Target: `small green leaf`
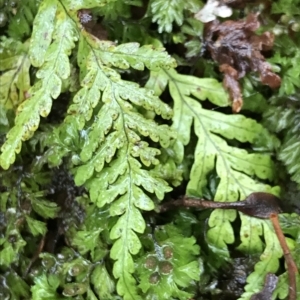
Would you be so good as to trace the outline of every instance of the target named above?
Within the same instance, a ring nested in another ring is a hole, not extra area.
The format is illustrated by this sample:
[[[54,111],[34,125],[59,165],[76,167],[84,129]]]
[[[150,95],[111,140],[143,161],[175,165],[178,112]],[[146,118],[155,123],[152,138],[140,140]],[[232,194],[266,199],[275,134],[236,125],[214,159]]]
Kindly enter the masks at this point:
[[[6,280],[7,284],[10,289],[11,297],[12,295],[13,299],[29,299],[30,297],[30,290],[28,285],[18,274],[13,271],[11,271],[7,274],[6,275]]]
[[[172,67],[176,67],[176,61],[170,55],[166,53],[164,48],[155,48],[151,45],[147,45],[141,46],[137,43],[128,43],[115,46],[110,42],[106,41],[99,41],[99,52],[97,52],[98,59],[102,61],[105,64],[109,65],[111,64],[116,67],[123,69],[127,69],[131,67],[138,70],[144,70],[145,65],[149,69],[155,71],[161,68]]]
[[[5,266],[9,266],[16,258],[16,254],[11,244],[6,242],[5,244],[4,242],[4,250],[3,248],[0,252],[0,265]],[[1,241],[0,243],[1,245]]]
[[[26,221],[30,231],[34,236],[41,235],[45,235],[47,231],[47,228],[45,223],[34,219],[28,216],[26,216]]]
[[[108,273],[106,268],[104,264],[98,264],[95,268],[91,276],[91,281],[94,286],[94,289],[97,294],[100,298],[101,299],[113,299],[113,293],[115,289],[115,284],[114,282]]]
[[[175,23],[179,26],[181,26],[183,22],[183,12],[185,4],[185,1],[181,0],[174,1],[172,0],[152,0],[150,3],[151,7],[151,11],[153,16],[152,19],[153,22],[157,22],[159,26],[158,30],[160,34],[164,31],[169,32],[171,32],[173,27],[173,22],[177,22]]]
[[[48,276],[44,274],[43,275],[36,277],[34,281],[34,284],[31,289],[32,295],[32,300],[60,300],[64,298],[60,297],[59,297],[56,291],[59,286],[60,283],[58,277],[55,275],[50,275]]]
[[[88,284],[86,283],[79,283],[75,282],[77,283],[68,283],[64,285],[64,290],[63,288],[62,294],[67,297],[72,297],[77,295],[81,295],[85,293],[86,292],[88,288]]]
[[[32,206],[35,212],[44,217],[45,218],[55,218],[60,209],[57,205],[57,204],[48,200],[44,200],[35,198],[34,197],[31,201]]]
[[[78,230],[72,240],[72,245],[76,247],[81,254],[85,254],[89,251],[91,251],[93,257],[93,253],[95,248],[99,242],[99,238],[100,232],[103,230],[99,229],[96,230],[79,231]]]

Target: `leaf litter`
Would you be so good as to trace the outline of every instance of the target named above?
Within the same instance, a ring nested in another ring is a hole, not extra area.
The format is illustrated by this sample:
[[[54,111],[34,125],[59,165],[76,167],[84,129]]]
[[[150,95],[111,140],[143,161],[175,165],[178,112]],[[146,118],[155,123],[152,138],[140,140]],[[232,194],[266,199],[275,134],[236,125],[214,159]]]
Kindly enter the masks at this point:
[[[274,36],[271,32],[267,31],[258,36],[255,32],[260,26],[257,13],[250,13],[245,20],[236,20],[238,21],[229,20],[222,23],[218,19],[205,24],[204,37],[209,52],[213,60],[219,64],[219,70],[224,74],[223,83],[225,89],[228,90],[232,103],[233,112],[237,113],[241,110],[243,103],[242,89],[239,80],[245,76],[248,72],[255,72],[259,74],[261,83],[273,89],[279,88],[281,83],[281,78],[273,72],[270,64],[266,61],[262,52],[270,51],[274,44]]]

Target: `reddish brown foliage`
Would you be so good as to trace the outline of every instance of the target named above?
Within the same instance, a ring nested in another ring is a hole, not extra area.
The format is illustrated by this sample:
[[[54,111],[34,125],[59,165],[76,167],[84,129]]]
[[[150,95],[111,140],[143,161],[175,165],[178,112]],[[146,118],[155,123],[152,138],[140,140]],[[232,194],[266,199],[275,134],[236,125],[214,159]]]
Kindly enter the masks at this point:
[[[274,42],[274,34],[265,31],[262,35],[258,35],[254,32],[259,28],[260,24],[257,18],[258,14],[249,14],[245,20],[233,21],[229,20],[222,23],[216,20],[206,24],[205,32],[204,36],[207,44],[207,48],[210,53],[212,58],[219,64],[221,72],[225,74],[223,82],[225,89],[227,89],[233,102],[233,112],[239,112],[243,103],[241,88],[238,80],[246,75],[246,73],[253,71],[259,74],[262,83],[269,86],[274,89],[279,87],[281,83],[281,78],[276,74],[272,72],[270,64],[265,61],[265,58],[261,52],[271,50]]]

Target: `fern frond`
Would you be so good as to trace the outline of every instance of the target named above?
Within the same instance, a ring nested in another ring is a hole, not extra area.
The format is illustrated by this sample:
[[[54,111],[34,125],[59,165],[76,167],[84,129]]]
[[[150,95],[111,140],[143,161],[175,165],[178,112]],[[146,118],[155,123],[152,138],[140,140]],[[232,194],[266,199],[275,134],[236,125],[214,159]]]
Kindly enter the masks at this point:
[[[191,13],[196,13],[200,8],[202,3],[197,0],[186,1],[182,0],[151,0],[149,3],[149,9],[152,15],[152,21],[158,23],[158,32],[160,33],[164,32],[171,33],[175,22],[178,27],[182,25],[184,21],[184,12],[185,10]]]
[[[7,139],[1,149],[2,153],[0,159],[1,166],[6,170],[15,160],[15,154],[20,152],[22,145],[22,141],[29,139],[38,128],[40,120],[40,116],[46,117],[50,112],[52,104],[52,100],[57,98],[61,94],[62,80],[70,77],[70,66],[68,57],[75,46],[74,42],[78,39],[77,30],[75,24],[66,13],[63,6],[57,1],[46,0],[41,3],[37,16],[34,21],[34,25],[29,52],[30,58],[32,65],[40,68],[35,76],[39,79],[28,91],[29,98],[18,107],[17,115],[15,121],[15,126],[7,133]],[[55,18],[56,14],[59,17]]]
[[[300,75],[300,71],[298,67],[300,63],[300,51],[296,45],[286,36],[281,42],[280,46],[285,48],[290,49],[291,53],[288,53],[288,55],[281,55],[280,52],[276,52],[275,54],[269,61],[276,64],[280,65],[281,69],[282,76],[282,82],[279,91],[279,96],[294,94],[300,86],[299,79],[298,81]],[[287,44],[288,42],[288,48]]]
[[[264,250],[260,258],[261,261],[256,264],[254,272],[249,275],[247,279],[247,283],[245,287],[245,291],[239,299],[244,300],[250,299],[252,294],[258,292],[263,287],[263,279],[266,273],[276,273],[279,268],[279,263],[278,259],[282,257],[282,250],[280,247],[277,236],[274,233],[272,226],[269,221],[264,223],[260,220],[255,220],[263,223],[262,226],[264,232],[265,246]],[[292,251],[293,256],[297,265],[299,262],[299,229],[300,219],[298,214],[280,214],[280,225],[284,233],[293,238],[286,238],[286,241]],[[281,299],[285,299],[288,295],[289,291],[287,271],[279,276],[279,281],[276,288],[272,296]],[[298,274],[296,275],[297,285],[300,283],[300,278]]]
[[[32,294],[32,299],[34,300],[55,299],[59,299],[59,296],[56,290],[59,286],[59,279],[56,275],[52,275],[52,274],[48,276],[44,274],[35,278],[35,284],[32,286],[31,290]]]
[[[11,17],[8,28],[8,33],[10,37],[17,39],[21,39],[25,37],[28,37],[31,33],[31,27],[41,1],[41,0],[34,1],[30,0],[23,0],[18,3],[18,9],[16,10],[16,14]]]
[[[298,0],[290,0],[284,1],[286,0],[282,0],[272,3],[272,13],[278,14],[283,13],[289,15],[296,15],[300,14],[300,10],[299,7],[300,1]]]
[[[191,76],[177,74],[174,70],[163,70],[159,72],[153,72],[147,86],[160,93],[168,82],[170,93],[174,101],[174,108],[173,127],[178,134],[176,148],[178,152],[178,160],[183,159],[182,148],[190,142],[191,123],[194,122],[194,129],[198,139],[193,165],[190,174],[190,178],[187,188],[187,195],[196,191],[200,196],[207,183],[207,175],[215,169],[220,179],[216,192],[215,199],[221,201],[236,201],[244,198],[253,191],[266,191],[276,193],[276,190],[267,185],[258,182],[255,178],[272,180],[274,176],[273,162],[268,154],[248,153],[246,150],[230,146],[225,139],[230,140],[235,139],[242,142],[256,143],[257,139],[262,135],[266,147],[274,144],[272,136],[258,123],[241,115],[225,115],[216,111],[203,109],[199,101],[194,99],[203,100],[208,99],[217,106],[228,106],[227,96],[220,84],[215,79],[201,79]],[[231,223],[236,217],[236,212],[215,210],[211,215],[209,221],[210,228],[207,235],[210,248],[219,253],[221,258],[230,257],[226,244],[234,243],[234,235]],[[255,252],[263,249],[263,245],[260,240],[261,224],[254,225],[256,221],[251,221],[250,218],[241,214],[242,222],[241,233],[248,232],[241,237],[241,250],[249,252]],[[253,240],[257,240],[258,244],[250,243]],[[249,224],[259,228],[254,230]]]
[[[155,207],[148,193],[154,193],[158,199],[162,199],[165,193],[171,190],[165,181],[152,175],[147,168],[158,163],[156,156],[161,152],[157,149],[149,146],[150,141],[158,143],[163,147],[167,147],[175,136],[175,132],[166,125],[158,125],[154,120],[145,118],[139,111],[139,107],[169,119],[172,115],[171,109],[149,90],[141,87],[137,84],[123,80],[120,76],[112,67],[127,69],[131,67],[140,70],[146,67],[153,70],[157,70],[161,67],[169,68],[175,66],[175,61],[163,49],[143,46],[133,43],[116,46],[112,42],[99,41],[86,32],[82,32],[84,37],[80,41],[80,48],[89,55],[79,57],[82,77],[81,84],[82,88],[75,95],[74,102],[70,107],[65,122],[69,128],[75,128],[81,132],[83,144],[78,150],[79,154],[78,166],[74,171],[76,185],[85,185],[90,192],[91,200],[101,207],[110,204],[110,215],[119,217],[110,232],[110,236],[114,241],[110,255],[115,261],[113,269],[114,276],[118,279],[117,288],[118,293],[126,299],[141,299],[137,292],[136,282],[132,274],[134,270],[133,256],[141,250],[141,244],[138,235],[145,231],[145,223],[140,210],[151,210]]]
[[[290,178],[295,181],[299,186],[300,182],[300,157],[299,124],[300,118],[299,109],[291,107],[284,107],[277,103],[273,103],[264,114],[265,123],[273,132],[278,133],[284,132],[284,138],[281,146],[278,150],[278,157],[286,167],[289,174],[293,177]]]
[[[279,259],[282,257],[283,253],[281,248],[277,237],[275,233],[272,225],[270,221],[264,221],[255,219],[253,222],[260,223],[263,230],[263,234],[265,242],[265,247],[263,252],[258,263],[256,263],[254,271],[247,278],[247,283],[245,287],[245,292],[241,295],[239,299],[244,300],[249,300],[253,294],[259,292],[262,288],[264,284],[264,280],[267,273],[276,273],[279,268]],[[252,241],[251,244],[256,242]]]
[[[107,3],[119,1],[117,0],[91,0],[87,1],[77,0],[64,0],[63,3],[70,13],[75,12],[82,9],[88,9],[92,8],[105,6]]]

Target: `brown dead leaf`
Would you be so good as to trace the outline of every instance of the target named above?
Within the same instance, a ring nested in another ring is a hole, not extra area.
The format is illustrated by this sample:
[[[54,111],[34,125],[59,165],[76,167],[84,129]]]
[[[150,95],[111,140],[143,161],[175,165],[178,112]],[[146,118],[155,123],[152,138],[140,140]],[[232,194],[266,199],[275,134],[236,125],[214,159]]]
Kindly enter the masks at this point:
[[[224,72],[223,84],[224,88],[229,91],[231,97],[232,103],[232,108],[234,112],[239,112],[241,109],[243,103],[240,84],[239,85],[238,78],[238,74],[237,70],[236,70],[228,64],[222,64],[219,69],[223,74]]]
[[[238,81],[250,72],[258,72],[262,84],[270,86],[272,89],[280,87],[281,82],[281,78],[272,71],[270,64],[265,61],[265,56],[260,52],[272,50],[274,42],[274,36],[271,32],[266,32],[259,36],[255,32],[260,26],[258,19],[258,14],[250,13],[245,20],[234,21],[230,20],[222,23],[216,20],[206,24],[204,35],[208,50],[213,60],[217,62],[220,66],[220,71],[224,74],[223,85],[228,91],[232,101],[233,112],[239,112],[243,103],[241,87]]]

